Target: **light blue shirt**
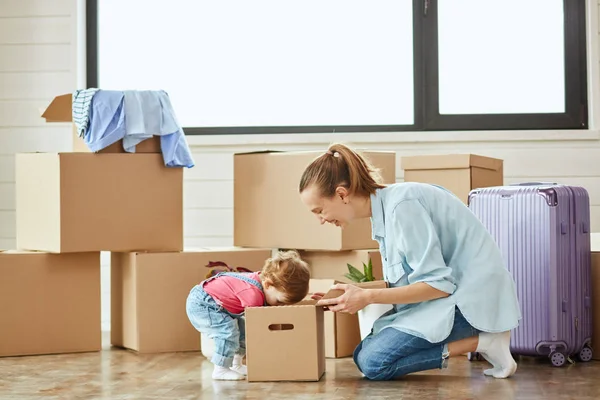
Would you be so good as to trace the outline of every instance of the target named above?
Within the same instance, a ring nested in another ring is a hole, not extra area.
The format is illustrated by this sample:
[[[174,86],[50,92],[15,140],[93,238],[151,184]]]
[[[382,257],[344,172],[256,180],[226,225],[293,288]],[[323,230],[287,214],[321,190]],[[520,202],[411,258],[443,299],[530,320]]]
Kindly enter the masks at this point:
[[[441,342],[449,336],[453,326],[455,307],[459,308],[467,321],[478,330],[489,332],[502,332],[516,328],[521,317],[514,280],[506,268],[501,252],[484,226],[462,201],[445,189],[432,185],[420,183],[398,183],[379,190],[371,197],[373,239],[379,243],[383,264],[384,279],[389,282],[390,287],[398,287],[420,282],[424,282],[439,290],[449,293],[448,297],[412,304],[396,304],[391,312],[374,323],[374,334],[385,328],[391,327],[434,343]]]
[[[122,139],[125,152],[135,153],[136,144],[155,135],[161,137],[161,149],[165,166],[170,167],[194,167],[194,161],[182,129],[177,122],[173,108],[166,92],[162,91],[119,91],[99,90],[93,96],[89,110],[89,122],[87,131],[83,137],[90,151],[97,152]]]

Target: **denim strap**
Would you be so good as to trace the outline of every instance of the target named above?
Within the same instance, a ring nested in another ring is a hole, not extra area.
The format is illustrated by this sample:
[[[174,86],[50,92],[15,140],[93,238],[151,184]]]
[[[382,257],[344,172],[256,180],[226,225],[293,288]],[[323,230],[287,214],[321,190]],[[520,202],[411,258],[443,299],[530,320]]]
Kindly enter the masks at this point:
[[[262,292],[264,293],[264,290],[262,285],[262,283],[247,276],[250,274],[246,273],[225,272],[221,272],[212,278],[215,278],[222,275],[227,276],[234,277],[250,284],[256,287]],[[266,305],[266,296],[265,299],[264,305]]]

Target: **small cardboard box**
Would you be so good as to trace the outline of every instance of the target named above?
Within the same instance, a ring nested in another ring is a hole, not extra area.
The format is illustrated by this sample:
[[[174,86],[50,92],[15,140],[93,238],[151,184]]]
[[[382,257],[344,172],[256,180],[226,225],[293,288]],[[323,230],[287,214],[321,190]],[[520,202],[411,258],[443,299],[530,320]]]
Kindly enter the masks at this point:
[[[47,122],[72,122],[72,93],[60,95],[55,97],[43,113],[42,116]],[[136,146],[135,153],[161,153],[160,137],[154,135],[152,138],[144,140]],[[75,124],[73,124],[73,130],[72,134],[73,148],[73,152],[90,152],[83,139],[78,136]],[[119,140],[111,145],[97,152],[98,153],[125,153],[123,146],[123,141]]]
[[[273,248],[288,248],[308,250],[338,250],[371,249],[379,247],[371,236],[371,223],[369,218],[361,219],[342,229],[328,224],[321,226],[318,220],[301,201],[298,189],[303,170],[316,158],[324,152],[307,151],[299,152],[285,152],[265,151],[267,152],[239,153],[234,155],[234,245],[246,247]],[[380,171],[385,184],[395,183],[395,172],[396,152],[365,151],[360,153],[370,160]]]
[[[593,360],[600,360],[600,233],[591,233],[591,260],[592,276],[591,280],[592,292],[592,336]]]
[[[17,356],[101,351],[101,300],[100,277],[100,253],[52,254],[37,252],[14,251],[0,252],[0,356]]]
[[[272,381],[319,381],[325,371],[324,312],[323,308],[314,306],[314,301],[307,304],[301,304],[289,306],[271,307],[254,307],[246,309],[246,362],[249,382]]]
[[[325,330],[324,311],[322,307],[316,307],[316,300],[305,300],[295,305],[271,307],[251,307],[246,309],[246,360],[249,382],[272,381],[319,381],[325,372]],[[365,289],[385,288],[388,284],[383,281],[354,284]],[[330,289],[323,297],[324,299],[339,297],[344,291]]]
[[[58,253],[106,251],[180,251],[183,247],[183,169],[164,167],[161,154],[105,154],[83,153],[24,153],[16,155],[16,239],[18,248]]]
[[[231,267],[244,267],[254,271],[260,271],[266,261],[271,255],[271,249],[248,249],[223,247],[224,248],[208,248],[182,252],[148,253],[111,253],[111,343],[115,346],[127,348],[142,353],[200,351],[200,335],[190,323],[186,313],[186,299],[192,288],[203,280],[210,271],[206,266],[211,261],[223,261]]]
[[[311,271],[311,278],[318,279],[335,279],[342,282],[352,283],[345,275],[348,271],[348,263],[356,268],[362,273],[364,270],[363,263],[368,264],[370,258],[372,263],[374,279],[379,280],[383,279],[382,262],[379,250],[351,250],[347,251],[301,251],[300,254],[303,260],[308,263]]]
[[[468,195],[472,189],[503,185],[503,160],[471,154],[450,154],[446,155],[431,155],[402,157],[401,161],[405,182],[418,182],[435,184],[444,187],[460,198],[464,203],[468,205]]]
[[[325,358],[339,358],[351,356],[361,340],[359,323],[357,314],[352,315],[345,313],[328,312],[324,314],[324,331],[325,353]],[[333,279],[310,279],[310,293],[326,293],[337,281]]]

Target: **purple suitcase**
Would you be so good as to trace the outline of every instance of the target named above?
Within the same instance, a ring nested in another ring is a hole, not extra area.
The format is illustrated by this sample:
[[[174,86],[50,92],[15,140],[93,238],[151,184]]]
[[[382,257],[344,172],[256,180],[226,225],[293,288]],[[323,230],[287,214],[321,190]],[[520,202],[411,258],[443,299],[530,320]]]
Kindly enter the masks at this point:
[[[537,356],[549,356],[554,366],[562,366],[576,354],[581,361],[592,360],[591,338],[592,334],[591,290],[590,208],[588,192],[581,187],[536,182],[489,188],[475,189],[469,194],[469,207],[487,228],[500,248],[509,270],[515,280],[522,314],[520,325],[511,334],[511,352],[516,355]],[[473,359],[476,354],[469,354],[469,360]]]

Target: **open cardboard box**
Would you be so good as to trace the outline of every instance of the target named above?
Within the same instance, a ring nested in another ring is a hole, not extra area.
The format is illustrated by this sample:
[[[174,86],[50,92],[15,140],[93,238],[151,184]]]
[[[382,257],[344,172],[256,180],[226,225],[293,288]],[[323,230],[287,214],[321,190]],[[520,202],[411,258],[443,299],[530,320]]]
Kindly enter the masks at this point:
[[[48,122],[72,122],[72,93],[56,96],[43,112],[42,117]],[[135,149],[136,153],[161,153],[161,144],[159,136],[154,136],[143,141],[137,145]],[[73,152],[90,152],[83,139],[78,136],[75,124],[73,122]],[[125,153],[122,140],[118,141],[97,152],[99,153]]]
[[[317,300],[307,299],[294,305],[270,307],[250,307],[245,310],[246,328],[246,360],[249,382],[274,381],[319,381],[325,372],[325,350],[324,307],[316,307]],[[367,289],[387,288],[387,281],[375,281],[363,283],[353,283],[353,285]],[[324,294],[323,299],[335,298],[341,295],[344,291],[331,289]],[[333,283],[342,283],[337,280]]]

